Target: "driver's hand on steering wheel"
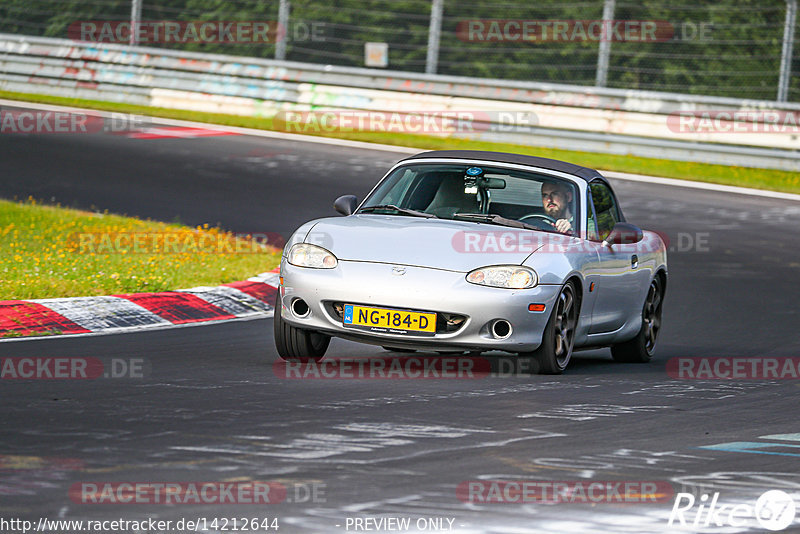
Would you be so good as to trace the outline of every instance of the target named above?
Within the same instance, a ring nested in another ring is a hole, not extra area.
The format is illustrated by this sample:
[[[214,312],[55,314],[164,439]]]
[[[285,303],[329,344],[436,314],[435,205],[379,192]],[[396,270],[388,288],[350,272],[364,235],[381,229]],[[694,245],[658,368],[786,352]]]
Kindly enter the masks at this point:
[[[573,229],[571,223],[566,219],[560,219],[556,221],[554,225],[557,231],[563,234],[571,234]]]

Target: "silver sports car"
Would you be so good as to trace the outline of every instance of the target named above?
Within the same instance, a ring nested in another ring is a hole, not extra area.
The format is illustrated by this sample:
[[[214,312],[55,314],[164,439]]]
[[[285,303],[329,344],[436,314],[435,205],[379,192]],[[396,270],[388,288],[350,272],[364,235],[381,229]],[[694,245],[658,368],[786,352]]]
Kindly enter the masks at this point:
[[[561,161],[521,155],[473,151],[434,151],[416,155],[396,163],[360,204],[352,194],[338,198],[333,207],[345,217],[322,218],[302,225],[287,242],[280,267],[280,286],[275,307],[274,336],[279,355],[286,360],[321,359],[332,336],[377,345],[387,349],[450,352],[506,351],[518,354],[530,368],[541,373],[562,373],[575,349],[609,347],[616,361],[647,362],[653,354],[661,324],[662,305],[667,283],[666,246],[658,234],[627,224],[609,182],[597,171]]]

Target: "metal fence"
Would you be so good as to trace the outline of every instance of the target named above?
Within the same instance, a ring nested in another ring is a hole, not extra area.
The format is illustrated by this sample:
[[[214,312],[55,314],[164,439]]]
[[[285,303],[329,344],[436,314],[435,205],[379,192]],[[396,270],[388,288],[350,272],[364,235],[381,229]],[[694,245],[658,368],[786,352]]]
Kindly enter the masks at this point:
[[[71,40],[0,34],[0,91],[33,93],[270,119],[271,127],[290,135],[344,131],[377,131],[419,134],[542,147],[800,171],[800,142],[796,133],[800,117],[800,104],[625,90],[471,78],[249,58],[114,44],[77,43]]]
[[[114,30],[134,18],[142,25],[180,21],[182,32],[191,23],[263,22],[270,25],[270,39],[254,39],[251,32],[243,38],[221,39],[196,36],[172,41],[146,33],[143,46],[343,66],[385,68],[395,71],[423,72],[466,77],[556,83],[780,101],[800,101],[800,78],[791,75],[798,65],[798,49],[793,44],[796,28],[797,0],[597,0],[500,0],[491,2],[475,0],[230,0],[224,3],[207,0],[4,0],[0,5],[0,32],[29,35],[117,42],[124,37],[114,33],[80,34],[80,23],[109,23]]]

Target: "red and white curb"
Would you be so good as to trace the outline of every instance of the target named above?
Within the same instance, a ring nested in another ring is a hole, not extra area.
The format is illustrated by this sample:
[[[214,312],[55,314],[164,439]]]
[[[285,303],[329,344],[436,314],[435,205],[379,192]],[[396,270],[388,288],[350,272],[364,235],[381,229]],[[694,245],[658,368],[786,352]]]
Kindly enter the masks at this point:
[[[279,283],[279,273],[267,272],[244,281],[234,282],[215,287],[198,287],[168,292],[124,294],[108,296],[0,301],[0,340],[10,340],[45,335],[54,335],[109,333],[156,327],[168,327],[214,321],[223,321],[251,317],[270,317],[273,313],[273,304]]]
[[[178,138],[192,138],[217,136],[240,135],[238,133],[217,128],[188,127],[176,126],[165,126],[163,127],[149,127],[134,131],[123,133],[124,136],[135,139],[155,139]]]

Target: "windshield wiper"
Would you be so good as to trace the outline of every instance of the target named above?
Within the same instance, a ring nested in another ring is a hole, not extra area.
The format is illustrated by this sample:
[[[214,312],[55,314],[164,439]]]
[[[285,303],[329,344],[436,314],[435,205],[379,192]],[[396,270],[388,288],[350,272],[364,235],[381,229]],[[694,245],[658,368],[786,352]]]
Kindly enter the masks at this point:
[[[399,207],[395,205],[389,204],[383,204],[385,205],[367,206],[358,211],[361,213],[381,209],[391,209],[403,214],[413,216],[427,218],[438,218],[437,216],[432,214],[414,210]]]
[[[549,231],[536,226],[532,225],[516,220],[508,219],[496,214],[466,213],[455,213],[452,218],[460,218],[485,222],[503,226],[544,231]]]

